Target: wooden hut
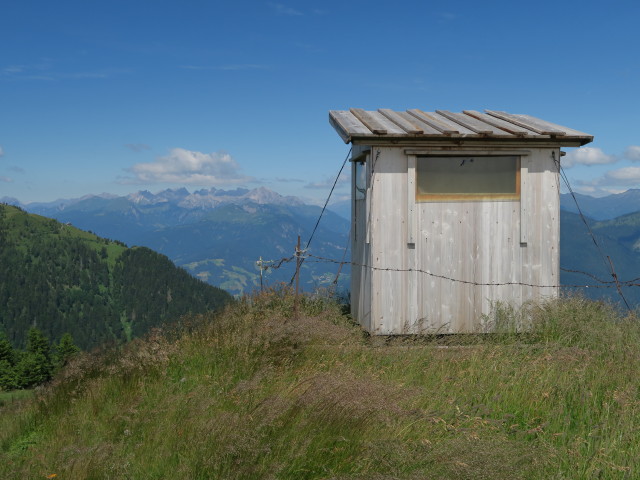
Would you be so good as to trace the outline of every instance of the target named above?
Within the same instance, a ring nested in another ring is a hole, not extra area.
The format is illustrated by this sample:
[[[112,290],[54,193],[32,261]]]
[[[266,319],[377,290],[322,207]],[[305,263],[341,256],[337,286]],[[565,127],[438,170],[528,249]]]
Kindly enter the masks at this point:
[[[591,135],[526,115],[497,111],[427,112],[417,109],[398,111],[383,109],[371,111],[353,108],[348,111],[330,111],[330,122],[344,141],[352,144],[352,260],[351,303],[352,315],[369,333],[384,335],[426,333],[454,333],[490,331],[491,325],[487,319],[496,301],[518,306],[524,302],[559,295],[559,167],[562,147],[577,147],[593,141]]]

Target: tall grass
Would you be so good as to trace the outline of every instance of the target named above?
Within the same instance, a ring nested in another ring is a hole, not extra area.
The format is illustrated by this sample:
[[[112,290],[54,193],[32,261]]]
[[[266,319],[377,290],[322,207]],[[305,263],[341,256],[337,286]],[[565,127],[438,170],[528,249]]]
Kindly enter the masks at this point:
[[[340,307],[325,299],[304,297],[294,319],[294,297],[286,292],[269,292],[240,301],[222,314],[185,319],[179,332],[156,332],[123,348],[81,357],[33,399],[0,406],[0,472],[4,478],[107,478],[157,479],[164,478],[352,478],[533,479],[638,478],[640,474],[640,397],[638,375],[640,364],[640,327],[635,317],[621,315],[610,306],[574,297],[530,306],[521,311],[500,307],[493,318],[500,320],[500,333],[494,335],[388,339],[369,338],[341,314]]]

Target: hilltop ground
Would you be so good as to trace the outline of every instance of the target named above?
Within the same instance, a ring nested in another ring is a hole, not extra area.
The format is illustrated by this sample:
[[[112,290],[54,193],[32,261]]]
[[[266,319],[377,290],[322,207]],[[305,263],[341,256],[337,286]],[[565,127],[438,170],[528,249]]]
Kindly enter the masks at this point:
[[[296,320],[291,295],[272,292],[241,301],[220,315],[188,318],[180,331],[157,333],[116,350],[84,355],[31,399],[5,399],[0,409],[0,472],[3,478],[78,478],[187,479],[223,478],[532,479],[638,478],[640,466],[640,399],[637,373],[640,368],[640,326],[636,317],[623,317],[607,305],[574,298],[529,307],[525,313],[498,308],[494,319],[503,333],[489,336],[388,339],[367,337],[341,313],[339,306],[322,299],[304,298]],[[527,334],[510,334],[511,326],[525,317],[533,322]]]

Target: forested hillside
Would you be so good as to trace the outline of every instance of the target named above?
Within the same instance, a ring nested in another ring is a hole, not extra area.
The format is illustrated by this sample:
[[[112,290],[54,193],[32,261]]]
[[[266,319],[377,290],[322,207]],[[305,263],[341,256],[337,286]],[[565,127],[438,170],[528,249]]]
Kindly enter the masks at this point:
[[[0,204],[0,328],[15,347],[25,348],[28,329],[35,325],[53,341],[58,341],[64,333],[69,332],[78,346],[87,349],[105,342],[120,342],[143,334],[153,327],[176,320],[182,315],[218,309],[231,300],[229,294],[192,277],[185,271],[174,266],[169,259],[146,248],[128,248],[123,243],[107,240],[50,219],[27,213],[18,208]]]

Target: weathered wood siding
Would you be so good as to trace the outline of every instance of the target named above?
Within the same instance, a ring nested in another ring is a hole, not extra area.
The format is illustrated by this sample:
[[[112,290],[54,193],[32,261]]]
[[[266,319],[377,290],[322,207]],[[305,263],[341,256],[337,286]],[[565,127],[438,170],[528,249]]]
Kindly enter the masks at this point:
[[[508,148],[509,153],[521,152],[521,201],[415,202],[413,170],[415,156],[401,147],[373,146],[367,159],[369,183],[366,200],[354,201],[352,248],[354,266],[352,270],[352,313],[367,330],[375,334],[487,332],[492,326],[484,324],[483,315],[490,313],[492,304],[499,301],[518,306],[528,300],[557,295],[559,280],[559,188],[557,172],[552,153],[559,159],[559,148]],[[549,287],[533,287],[521,284],[544,285]],[[359,268],[357,264],[372,266]]]
[[[351,214],[352,220],[351,249],[352,255],[351,282],[351,313],[367,331],[371,331],[371,270],[367,267],[370,263],[370,254],[368,230],[368,207],[369,199],[368,195],[362,199],[357,199],[356,188],[356,163],[352,162],[352,210]],[[369,187],[370,171],[370,164],[369,157],[361,147],[353,146],[353,158],[360,157],[365,162],[366,174],[366,183]]]

